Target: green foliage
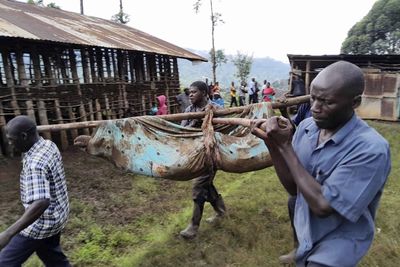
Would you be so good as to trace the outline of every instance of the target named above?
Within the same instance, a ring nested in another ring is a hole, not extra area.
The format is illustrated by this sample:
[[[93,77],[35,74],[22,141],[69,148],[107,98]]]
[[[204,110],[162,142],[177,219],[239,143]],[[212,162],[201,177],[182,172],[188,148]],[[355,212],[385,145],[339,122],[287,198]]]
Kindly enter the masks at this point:
[[[232,59],[232,61],[236,68],[236,72],[235,76],[240,79],[241,82],[246,82],[249,76],[253,59],[253,56],[249,56],[238,51],[236,56]]]
[[[33,4],[35,5],[44,7],[44,5],[43,0],[36,0],[38,1],[32,0],[28,0],[27,3],[29,4]],[[52,8],[59,9],[61,9],[60,6],[57,5],[53,2],[50,3],[45,6]]]
[[[123,24],[127,24],[130,20],[130,15],[125,13],[124,14],[122,0],[120,0],[120,11],[116,14],[112,16],[111,20],[115,22]]]
[[[215,63],[217,67],[222,65],[223,64],[227,63],[228,60],[223,50],[216,50],[215,53]],[[210,55],[210,60],[212,57],[212,51],[211,49],[209,53]]]
[[[341,52],[348,54],[396,54],[400,53],[400,0],[379,0],[374,5],[367,15],[359,22],[354,25],[350,30],[346,39],[342,44]]]

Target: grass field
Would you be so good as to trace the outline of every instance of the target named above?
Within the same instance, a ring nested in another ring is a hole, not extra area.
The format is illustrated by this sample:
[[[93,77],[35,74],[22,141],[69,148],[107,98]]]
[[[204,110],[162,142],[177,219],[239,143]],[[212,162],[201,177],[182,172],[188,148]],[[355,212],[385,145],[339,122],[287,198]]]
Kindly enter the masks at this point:
[[[286,207],[287,196],[279,182],[273,168],[242,174],[233,174],[218,172],[215,183],[220,192],[224,197],[228,212],[227,218],[216,225],[210,225],[203,221],[197,238],[187,242],[178,236],[179,231],[185,227],[191,216],[191,182],[176,182],[126,174],[118,170],[107,161],[89,156],[77,150],[72,150],[63,153],[72,209],[68,225],[62,236],[62,244],[66,253],[74,266],[243,266],[281,266],[277,259],[279,255],[292,249],[292,235]],[[400,124],[376,122],[368,122],[374,127],[390,142],[392,157],[392,170],[382,198],[376,221],[377,232],[372,248],[359,266],[370,266],[397,267],[400,263],[400,187],[398,179],[400,175]],[[0,231],[11,223],[22,213],[18,197],[18,161],[4,160],[0,164]],[[36,257],[32,257],[24,266],[33,267],[42,265]],[[206,203],[205,218],[213,213],[211,206]]]

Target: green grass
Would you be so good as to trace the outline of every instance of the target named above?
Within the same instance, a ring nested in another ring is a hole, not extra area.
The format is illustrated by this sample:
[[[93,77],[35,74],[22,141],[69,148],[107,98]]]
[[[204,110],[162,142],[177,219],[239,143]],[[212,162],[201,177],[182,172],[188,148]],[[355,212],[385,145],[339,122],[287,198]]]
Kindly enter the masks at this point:
[[[273,168],[242,174],[233,174],[218,172],[215,183],[224,198],[228,211],[228,217],[215,225],[210,225],[203,221],[197,238],[190,241],[182,240],[178,234],[189,222],[192,207],[190,182],[175,182],[125,174],[117,170],[105,161],[90,157],[75,151],[73,156],[65,158],[65,162],[72,209],[69,222],[62,238],[63,247],[74,266],[214,266],[281,266],[278,262],[278,256],[292,249],[292,235],[286,206],[287,195],[280,184]],[[398,213],[400,209],[400,188],[398,180],[400,173],[400,125],[391,123],[368,122],[375,128],[390,142],[392,157],[392,171],[386,186],[378,211],[376,225],[379,229],[371,249],[359,266],[365,267],[381,266],[386,267],[397,266],[400,262],[400,221]],[[41,266],[38,258],[33,257],[23,266],[30,267]],[[204,218],[213,214],[211,206],[206,203]],[[0,227],[5,227],[5,221],[0,221]],[[84,169],[89,169],[87,174],[82,174]]]

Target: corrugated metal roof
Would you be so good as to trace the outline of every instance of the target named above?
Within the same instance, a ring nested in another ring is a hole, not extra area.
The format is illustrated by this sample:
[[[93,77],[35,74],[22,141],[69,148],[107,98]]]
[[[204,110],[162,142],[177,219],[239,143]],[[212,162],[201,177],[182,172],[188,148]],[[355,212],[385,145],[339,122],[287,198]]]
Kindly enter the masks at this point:
[[[208,61],[206,59],[189,51],[131,27],[100,18],[81,15],[80,14],[52,8],[43,7],[11,0],[0,0],[0,37],[22,38],[46,41],[112,48],[127,50],[142,51],[152,53],[167,55],[194,60]]]

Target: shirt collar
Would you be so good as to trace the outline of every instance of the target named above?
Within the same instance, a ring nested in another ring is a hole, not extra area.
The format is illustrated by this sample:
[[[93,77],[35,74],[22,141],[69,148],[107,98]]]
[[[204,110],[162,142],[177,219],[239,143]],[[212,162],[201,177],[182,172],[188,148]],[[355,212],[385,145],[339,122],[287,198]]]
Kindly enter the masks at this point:
[[[24,157],[28,157],[35,153],[36,151],[41,145],[45,140],[44,141],[43,137],[39,136],[39,138],[37,142],[35,142],[35,144],[25,153]]]
[[[354,113],[350,120],[344,125],[332,136],[325,142],[326,144],[329,140],[335,144],[339,144],[346,136],[350,134],[350,133],[356,125],[358,121],[358,116]],[[319,132],[320,130],[316,124],[314,120],[313,119],[311,123],[305,127],[305,131],[308,136],[310,137]]]

